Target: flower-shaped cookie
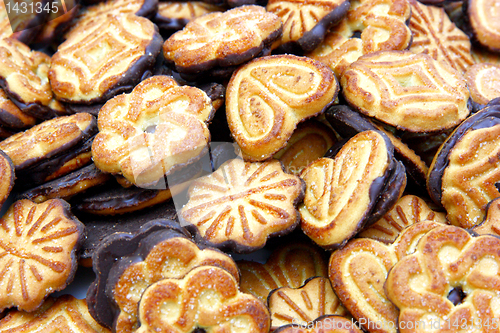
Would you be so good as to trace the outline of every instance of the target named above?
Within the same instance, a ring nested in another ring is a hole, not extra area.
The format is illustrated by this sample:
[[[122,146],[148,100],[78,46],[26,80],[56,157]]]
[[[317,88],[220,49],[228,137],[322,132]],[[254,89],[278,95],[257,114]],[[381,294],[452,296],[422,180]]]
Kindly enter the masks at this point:
[[[213,115],[213,109],[210,98],[200,89],[187,86],[178,86],[176,82],[168,76],[154,76],[142,82],[129,94],[123,94],[108,101],[99,112],[98,121],[99,132],[92,145],[92,151],[94,162],[98,168],[105,172],[121,174],[128,180],[138,186],[144,186],[153,185],[165,175],[171,174],[174,170],[193,162],[201,157],[210,138],[210,133],[206,124]]]
[[[283,170],[280,162],[276,160],[259,163],[244,162],[240,159],[234,159],[225,163],[212,174],[198,179],[192,183],[188,191],[189,202],[182,208],[179,215],[180,221],[195,232],[197,239],[217,247],[229,247],[239,252],[246,252],[258,249],[264,246],[268,237],[287,233],[293,230],[299,222],[298,212],[295,207],[301,200],[303,196],[305,185],[299,177],[287,174]]]
[[[429,231],[418,243],[415,253],[400,260],[389,273],[384,288],[387,296],[399,309],[400,332],[429,332],[431,327],[433,332],[500,332],[499,324],[500,312],[500,238],[488,235],[473,237],[464,229],[453,226],[442,226]]]
[[[20,310],[33,311],[39,307],[47,295],[55,291],[63,289],[73,279],[77,266],[77,252],[83,237],[84,225],[70,213],[69,206],[64,200],[54,199],[38,205],[28,200],[21,200],[14,203],[0,220],[0,310],[15,306]]]
[[[183,30],[175,33],[165,41],[163,48],[165,59],[174,64],[176,69],[179,73],[194,74],[207,71],[211,69],[216,69],[230,75],[235,66],[247,61],[259,55],[268,54],[271,43],[281,35],[282,24],[278,16],[268,12],[261,6],[241,6],[225,12],[214,12],[195,19],[189,22]]]
[[[266,306],[259,300],[253,296],[239,291],[237,282],[233,276],[223,269],[217,267],[203,266],[192,270],[183,279],[166,279],[158,281],[147,288],[141,298],[139,305],[139,312],[140,326],[135,333],[152,333],[161,331],[181,333],[182,332],[192,332],[198,329],[202,329],[208,332],[232,332],[237,331],[243,333],[268,333],[270,325],[270,317]]]

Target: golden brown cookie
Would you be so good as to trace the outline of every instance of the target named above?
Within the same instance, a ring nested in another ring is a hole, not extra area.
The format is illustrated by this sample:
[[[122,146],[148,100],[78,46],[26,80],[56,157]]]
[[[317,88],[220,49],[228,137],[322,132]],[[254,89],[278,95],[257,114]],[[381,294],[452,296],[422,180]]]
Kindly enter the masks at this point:
[[[160,179],[178,169],[199,159],[205,151],[210,138],[210,133],[206,123],[210,121],[214,112],[210,98],[200,89],[187,86],[180,86],[171,78],[167,76],[154,76],[142,82],[129,94],[123,94],[108,101],[99,112],[98,121],[99,132],[92,145],[93,160],[97,167],[104,172],[119,174],[123,175],[126,179],[138,186],[145,187],[156,184]]]
[[[179,213],[179,219],[185,226],[193,231],[197,240],[220,248],[230,248],[237,252],[249,252],[263,247],[269,237],[282,235],[292,231],[297,225],[299,221],[299,214],[295,207],[302,199],[305,186],[303,182],[299,177],[285,173],[280,162],[276,160],[272,160],[265,162],[245,162],[240,159],[234,159],[225,163],[212,174],[199,178],[192,183],[188,191],[188,202]]]
[[[203,15],[213,12],[220,12],[224,11],[224,7],[211,4],[200,1],[180,2],[182,1],[161,1],[158,5],[158,10],[153,20],[158,26],[162,32],[171,33],[183,29],[188,22]]]
[[[421,238],[416,248],[415,253],[400,260],[389,273],[384,288],[386,295],[400,310],[398,321],[406,326],[420,324],[413,332],[428,332],[431,326],[434,332],[500,332],[498,321],[500,317],[500,278],[498,274],[500,263],[500,239],[492,236],[473,237],[464,229],[453,226],[443,226],[433,229]]]
[[[470,91],[471,98],[475,102],[482,105],[488,104],[489,101],[500,96],[500,65],[497,65],[489,63],[480,63],[472,66],[465,72],[465,78]]]
[[[496,8],[497,4],[495,0],[466,0],[463,8],[467,17],[468,26],[474,39],[483,46],[495,52],[500,51],[500,28],[497,21],[500,19],[500,13]]]
[[[176,332],[191,332],[197,329],[203,329],[210,332],[227,332],[237,330],[242,333],[268,333],[270,325],[270,317],[266,306],[254,296],[240,292],[238,288],[238,284],[234,277],[223,269],[217,267],[203,266],[192,270],[183,279],[163,279],[149,286],[143,293],[138,308],[140,325],[135,333],[152,333],[161,330]]]
[[[363,331],[354,323],[350,320],[340,316],[334,315],[325,315],[311,322],[304,326],[301,326],[292,324],[283,326],[274,331],[274,333],[362,333]]]
[[[307,236],[320,246],[331,249],[341,247],[363,227],[370,215],[377,202],[378,197],[391,173],[393,148],[388,138],[380,132],[372,131],[364,131],[349,140],[336,155],[335,160],[330,158],[322,158],[310,164],[300,175],[307,185],[304,201],[299,208],[301,216],[301,228]]]
[[[303,57],[299,57],[292,55],[276,55],[259,58],[239,68],[232,76],[226,91],[226,113],[229,127],[234,138],[240,147],[244,158],[251,161],[261,161],[270,157],[286,144],[298,123],[310,117],[320,114],[335,101],[339,88],[334,75],[329,68],[319,62]]]
[[[43,303],[39,309],[34,312],[28,312],[12,310],[0,322],[0,332],[5,333],[46,332],[91,333],[111,333],[111,331],[97,323],[89,313],[85,300],[77,299],[70,295],[64,295],[57,298],[50,297]]]
[[[414,53],[424,53],[429,55],[436,60],[445,62],[463,74],[469,67],[475,63],[471,54],[471,44],[467,35],[462,31],[456,27],[454,23],[450,20],[443,8],[432,6],[427,6],[416,0],[409,0],[412,7],[412,13],[409,25],[413,35],[413,39],[409,50]]]
[[[281,35],[282,24],[279,18],[275,14],[269,13],[262,7],[253,5],[237,7],[222,13],[218,12],[211,13],[195,19],[188,23],[183,30],[176,32],[166,40],[163,46],[163,51],[166,61],[175,65],[175,70],[182,74],[198,75],[203,72],[211,71],[213,75],[229,76],[235,67],[257,56],[269,54],[270,45]]]
[[[499,202],[500,198],[496,198],[488,203],[484,220],[478,225],[472,228],[472,231],[479,235],[486,235],[488,234],[496,236],[500,236],[500,207]]]
[[[325,39],[315,50],[306,55],[325,64],[331,68],[339,78],[347,66],[358,59],[362,55],[384,50],[403,50],[408,48],[411,43],[412,35],[411,31],[405,23],[410,19],[411,7],[408,0],[361,0],[350,8],[345,19],[329,31]]]
[[[59,45],[57,52],[52,56],[52,63],[49,73],[50,85],[55,95],[61,101],[87,104],[103,102],[117,94],[130,91],[140,81],[146,72],[150,73],[161,50],[162,39],[153,23],[146,19],[132,14],[115,16],[110,14],[102,19],[97,19],[86,24],[82,28],[74,29],[65,42]]]
[[[37,119],[23,112],[12,102],[3,89],[0,89],[0,124],[5,127],[15,130],[22,130],[34,126]]]
[[[469,92],[464,79],[460,73],[444,63],[436,61],[426,54],[414,54],[408,51],[383,51],[364,56],[349,66],[344,72],[341,79],[344,97],[354,107],[362,113],[393,126],[412,132],[424,132],[441,131],[455,126],[468,116],[469,112],[468,106]]]
[[[275,289],[283,287],[298,288],[304,284],[308,278],[319,276],[327,277],[328,273],[327,264],[323,251],[317,247],[311,244],[302,242],[294,242],[278,247],[270,256],[265,264],[252,261],[241,260],[237,262],[241,275],[240,288],[243,292],[252,294],[265,302],[270,292]]]
[[[0,240],[1,256],[0,265],[1,269],[0,304],[1,310],[16,306],[19,310],[34,311],[39,307],[48,294],[65,288],[73,279],[77,266],[77,252],[83,239],[84,225],[70,213],[68,204],[64,200],[54,199],[40,204],[36,204],[28,200],[21,200],[14,203],[0,220]]]
[[[277,15],[283,23],[283,33],[280,40],[275,43],[274,48],[279,46],[280,52],[294,53],[299,54],[303,52],[309,52],[316,48],[323,40],[328,30],[337,24],[346,15],[351,3],[347,0],[326,0],[314,2],[299,0],[301,1],[279,0],[269,0],[266,6],[266,10]]]
[[[271,316],[271,330],[274,330],[282,326],[290,324],[299,325],[307,325],[321,316],[333,314],[337,315],[348,316],[347,310],[343,307],[331,286],[329,279],[325,277],[316,277],[308,279],[304,285],[298,288],[281,287],[272,291],[267,298],[268,306]]]
[[[409,226],[422,221],[434,221],[440,223],[446,223],[445,213],[433,211],[426,203],[423,199],[413,195],[406,195],[399,199],[396,205],[381,219],[358,234],[359,237],[366,238],[370,238],[385,243],[393,243],[403,229]]]
[[[323,156],[328,150],[332,146],[338,141],[332,129],[317,120],[309,120],[299,125],[290,138],[286,146],[275,154],[273,157],[280,160],[283,164],[286,172],[296,175],[299,175],[305,167],[317,159]]]
[[[367,238],[360,238],[349,241],[343,249],[333,252],[330,258],[329,269],[329,276],[334,290],[340,300],[362,327],[373,333],[396,333],[398,310],[386,298],[383,288],[388,273],[392,266],[407,255],[413,253],[417,243],[428,231],[443,225],[432,221],[425,221],[415,224],[404,230],[393,244],[389,245]]]

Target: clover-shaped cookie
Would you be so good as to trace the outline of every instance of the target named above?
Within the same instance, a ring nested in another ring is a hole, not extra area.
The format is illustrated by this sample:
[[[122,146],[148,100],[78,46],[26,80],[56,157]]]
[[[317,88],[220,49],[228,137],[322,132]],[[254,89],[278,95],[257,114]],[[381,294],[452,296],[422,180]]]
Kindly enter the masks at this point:
[[[229,332],[237,330],[242,333],[268,333],[270,325],[270,317],[266,306],[259,300],[253,296],[239,291],[237,282],[233,276],[223,269],[216,267],[204,266],[193,269],[183,279],[166,279],[158,281],[147,288],[141,298],[139,305],[139,312],[140,326],[135,333],[152,333],[162,330],[170,332],[190,332],[200,329],[210,332]]]
[[[341,80],[344,96],[349,103],[360,112],[395,127],[412,132],[424,132],[441,131],[454,127],[467,117],[470,111],[468,107],[469,92],[462,75],[445,63],[434,60],[427,54],[414,54],[409,51],[384,51],[365,55],[349,66],[343,73]]]
[[[92,151],[94,162],[98,168],[105,172],[123,175],[129,181],[137,185],[144,187],[155,184],[166,175],[170,174],[176,169],[193,162],[201,157],[201,153],[205,151],[210,135],[206,122],[210,120],[214,113],[210,98],[200,89],[187,86],[180,86],[171,78],[167,76],[154,76],[142,82],[129,94],[123,94],[108,101],[99,112],[98,122],[99,132],[92,145]]]
[[[308,278],[322,276],[326,278],[328,274],[327,263],[323,254],[319,248],[308,243],[300,242],[294,242],[278,247],[270,256],[266,263],[263,264],[258,262],[242,260],[238,261],[237,264],[241,273],[240,289],[244,292],[253,294],[265,303],[270,292],[275,289],[283,287],[298,288],[304,284]]]
[[[400,260],[389,273],[384,288],[387,296],[399,309],[399,323],[407,327],[413,326],[412,332],[428,332],[430,326],[434,332],[499,332],[498,320],[500,316],[500,238],[488,235],[473,237],[464,229],[453,226],[442,226],[432,230],[422,237],[417,245],[415,253]],[[411,331],[403,327],[400,331],[405,332]]]
[[[83,224],[70,213],[69,206],[64,200],[54,199],[40,204],[36,204],[28,200],[21,200],[14,203],[0,220],[0,252],[1,262],[0,309],[4,309],[15,306],[20,310],[32,311],[38,308],[48,294],[65,288],[68,283],[72,281],[77,267],[77,252],[83,239]]]
[[[343,307],[334,291],[328,278],[324,277],[315,277],[307,280],[305,284],[299,288],[282,287],[274,290],[268,295],[268,305],[271,315],[271,331],[279,327],[290,324],[299,325],[308,325],[314,320],[322,316],[330,314],[341,315],[343,316],[348,315],[347,310]]]
[[[325,39],[315,50],[308,54],[311,58],[327,64],[339,78],[347,66],[365,54],[386,50],[404,50],[411,44],[412,34],[406,23],[410,18],[411,8],[408,0],[361,0],[353,2],[345,18],[326,35]],[[358,33],[361,32],[360,38],[356,38]]]
[[[302,198],[304,191],[304,183],[299,177],[287,174],[283,171],[281,163],[276,160],[264,162],[245,162],[240,159],[234,159],[225,163],[213,173],[195,180],[191,185],[188,191],[189,202],[182,208],[179,214],[180,221],[195,233],[198,240],[219,247],[229,247],[238,252],[247,252],[258,249],[264,246],[268,237],[282,235],[291,231],[296,227],[299,221],[298,212],[295,207]]]
[[[281,35],[282,24],[279,18],[275,14],[269,13],[262,7],[252,5],[239,7],[223,12],[214,12],[195,19],[189,22],[184,29],[175,33],[166,40],[163,47],[163,52],[167,62],[173,63],[177,72],[191,75],[212,70],[212,74],[224,76],[230,76],[236,65],[241,64],[259,55],[267,55],[270,51],[270,45]]]
[[[339,88],[334,75],[330,69],[319,62],[308,58],[291,55],[276,55],[256,59],[238,69],[231,78],[226,91],[226,113],[229,127],[232,135],[240,147],[246,161],[262,161],[270,157],[284,146],[291,136],[297,124],[306,119],[321,113],[334,102]]]
[[[143,74],[149,75],[161,50],[162,39],[155,25],[147,19],[131,14],[114,16],[110,14],[85,24],[83,28],[76,29],[58,48],[56,53],[52,57],[52,64],[49,72],[50,86],[59,100],[72,103],[90,104],[95,103],[102,103],[119,93],[128,92],[143,79]]]
[[[361,325],[370,332],[379,333],[396,333],[398,311],[396,307],[388,301],[384,293],[383,287],[389,271],[396,263],[407,255],[413,253],[418,240],[429,231],[442,225],[441,223],[430,221],[423,221],[406,228],[392,245],[386,245],[370,238],[359,238],[349,241],[345,247],[331,254],[329,266],[329,275],[334,291],[346,308]]]

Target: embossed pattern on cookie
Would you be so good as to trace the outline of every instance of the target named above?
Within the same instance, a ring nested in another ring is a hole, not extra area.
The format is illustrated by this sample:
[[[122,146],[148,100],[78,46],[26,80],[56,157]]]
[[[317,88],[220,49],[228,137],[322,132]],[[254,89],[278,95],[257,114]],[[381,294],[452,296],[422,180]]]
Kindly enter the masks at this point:
[[[410,0],[412,11],[411,19],[409,25],[412,32],[413,38],[410,51],[416,53],[424,53],[429,55],[436,60],[445,62],[455,69],[463,73],[469,67],[475,63],[471,54],[471,44],[469,38],[464,32],[457,28],[453,22],[449,19],[443,8],[432,6],[427,6],[416,0]]]
[[[440,212],[436,212],[429,208],[423,199],[413,195],[406,195],[398,200],[397,204],[381,219],[358,234],[359,237],[375,239],[376,240],[385,243],[393,243],[403,229],[413,224],[423,221],[434,221],[440,223],[446,223],[446,218],[444,213]]]
[[[497,21],[500,19],[500,12],[496,9],[497,3],[495,0],[467,0],[464,6],[464,10],[467,16],[469,25],[474,38],[483,46],[495,52],[500,51],[500,28]]]
[[[188,202],[181,210],[179,216],[181,223],[186,223],[186,227],[194,231],[196,235],[196,239],[217,247],[228,247],[238,252],[248,252],[264,247],[268,237],[286,234],[294,229],[299,221],[299,214],[295,207],[302,199],[305,186],[302,180],[296,176],[287,174],[283,171],[280,161],[272,160],[264,162],[245,162],[240,159],[234,159],[225,163],[213,173],[207,176],[199,178],[192,183],[188,191]]]
[[[299,57],[292,55],[276,55],[267,57],[261,57],[239,68],[232,76],[226,92],[226,113],[230,130],[234,138],[240,147],[244,158],[251,161],[261,161],[270,157],[286,144],[298,123],[308,118],[321,113],[334,102],[339,88],[334,75],[329,68],[317,61],[304,57]]]
[[[485,105],[491,100],[500,96],[500,64],[483,63],[472,65],[466,72],[465,76],[470,92],[473,101],[479,104]]]
[[[446,64],[435,60],[425,54],[414,54],[408,51],[383,51],[363,56],[344,71],[341,80],[344,96],[350,104],[362,113],[396,127],[412,132],[428,132],[446,130],[458,124],[467,117],[470,112],[468,108],[469,91],[461,74]]]
[[[206,149],[210,134],[206,123],[212,118],[214,111],[209,97],[200,89],[187,86],[179,86],[170,76],[154,76],[143,81],[129,94],[123,94],[108,101],[99,112],[98,121],[99,132],[95,137],[92,147],[93,161],[100,170],[110,173],[121,174],[129,181],[142,187],[156,184],[165,175],[169,175],[176,169],[198,160]]]
[[[63,289],[73,279],[77,265],[77,251],[83,238],[83,224],[70,214],[68,203],[58,199],[53,199],[41,204],[36,204],[28,200],[21,200],[14,203],[0,220],[0,264],[1,268],[0,303],[1,310],[16,306],[19,310],[33,311],[38,308],[48,294]]]
[[[173,332],[192,332],[201,327],[210,332],[228,332],[233,331],[237,328],[240,333],[268,333],[270,325],[270,317],[266,306],[254,296],[240,292],[238,288],[238,283],[231,274],[221,268],[205,266],[191,270],[183,279],[163,279],[153,284],[146,289],[139,303],[139,312],[140,326],[135,333],[150,333],[157,332],[161,329]]]
[[[331,314],[340,315],[348,315],[347,311],[342,305],[332,288],[328,278],[322,277],[315,277],[310,279],[302,286],[298,288],[281,287],[272,291],[268,297],[268,307],[271,314],[271,330],[290,324],[306,326],[316,319],[322,316]]]

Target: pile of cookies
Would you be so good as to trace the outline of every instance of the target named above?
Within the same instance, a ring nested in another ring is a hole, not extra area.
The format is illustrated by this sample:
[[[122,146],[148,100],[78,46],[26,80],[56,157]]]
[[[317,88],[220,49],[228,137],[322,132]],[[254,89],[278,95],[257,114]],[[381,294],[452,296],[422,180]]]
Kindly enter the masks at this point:
[[[279,332],[284,333],[355,332],[500,332],[500,52],[500,1],[382,0],[327,0],[319,2],[280,0],[217,0],[174,2],[151,0],[114,0],[50,1],[33,0],[32,13],[20,12],[23,2],[0,1],[0,202],[4,212],[0,220],[0,332]],[[70,296],[50,296],[81,277],[81,267],[91,267],[96,275],[84,301]]]

